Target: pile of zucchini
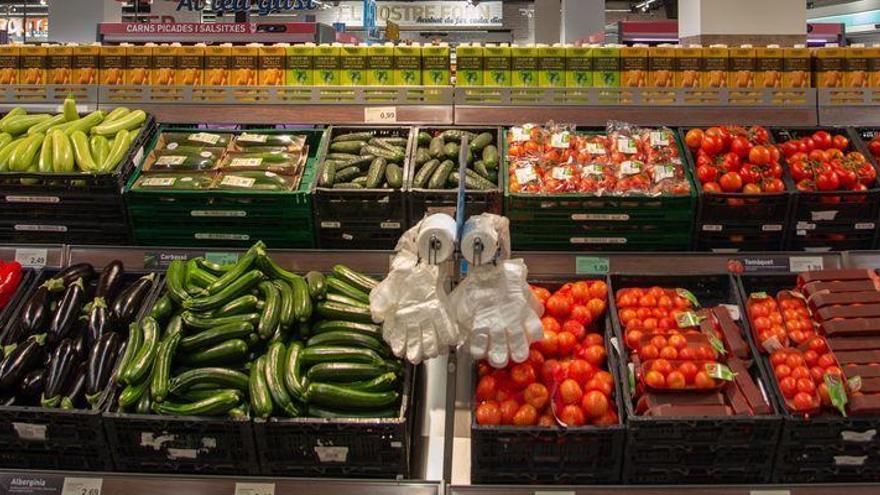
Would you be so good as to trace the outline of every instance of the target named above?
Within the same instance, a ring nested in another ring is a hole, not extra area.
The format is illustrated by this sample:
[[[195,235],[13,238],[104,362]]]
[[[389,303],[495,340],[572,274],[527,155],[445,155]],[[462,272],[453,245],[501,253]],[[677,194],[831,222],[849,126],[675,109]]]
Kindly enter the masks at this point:
[[[405,130],[401,130],[401,136],[377,137],[376,131],[365,131],[342,134],[334,136],[329,144],[328,151],[320,169],[318,186],[323,188],[346,189],[400,189],[403,185],[403,169],[406,156],[408,136]]]
[[[478,190],[492,190],[497,188],[498,180],[499,154],[495,141],[495,133],[486,131],[478,134],[465,130],[452,129],[432,132],[422,130],[418,135],[417,141],[418,145],[413,160],[413,174],[412,187],[416,189],[426,189],[437,190],[458,188],[460,180],[459,174],[461,143],[462,137],[468,136],[467,166],[465,180],[465,189]]]
[[[119,374],[119,383],[125,387],[118,396],[118,409],[123,411],[192,416],[228,415],[234,418],[281,416],[291,417],[341,415],[384,414],[400,399],[395,389],[403,365],[392,359],[379,334],[379,328],[369,323],[368,290],[378,282],[339,265],[329,277],[313,271],[301,277],[280,267],[267,254],[263,242],[256,243],[232,265],[218,265],[201,258],[172,262],[167,270],[165,289],[139,327],[131,329],[128,349]],[[312,322],[319,317],[333,316],[333,322]],[[338,382],[344,379],[354,382],[346,386]]]
[[[155,274],[145,275],[126,285],[124,281],[125,275],[122,262],[114,261],[106,266],[98,278],[92,266],[86,263],[73,265],[57,273],[35,289],[26,299],[15,320],[10,322],[0,339],[4,357],[0,364],[0,404],[5,405],[37,406],[67,409],[101,408],[109,394],[112,375],[122,354],[126,351],[123,336],[136,319],[153,287]]]
[[[107,114],[99,110],[80,118],[77,111],[75,99],[69,97],[64,101],[62,113],[56,115],[44,114],[28,114],[23,107],[16,107],[0,119],[0,172],[65,173],[76,173],[105,174],[114,172],[128,152],[147,116],[143,110],[131,111],[124,107],[119,107]]]

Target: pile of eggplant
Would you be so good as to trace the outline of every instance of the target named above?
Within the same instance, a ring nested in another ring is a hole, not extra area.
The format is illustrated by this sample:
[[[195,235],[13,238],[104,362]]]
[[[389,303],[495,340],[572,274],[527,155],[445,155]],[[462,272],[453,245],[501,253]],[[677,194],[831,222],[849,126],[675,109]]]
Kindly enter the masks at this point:
[[[49,408],[76,409],[100,408],[108,396],[111,380],[119,358],[123,354],[129,326],[134,323],[154,286],[155,274],[126,276],[122,262],[117,260],[110,263],[98,275],[91,264],[81,263],[44,277],[45,281],[26,297],[20,309],[6,324],[0,339],[2,354],[0,362],[0,405],[37,406]]]

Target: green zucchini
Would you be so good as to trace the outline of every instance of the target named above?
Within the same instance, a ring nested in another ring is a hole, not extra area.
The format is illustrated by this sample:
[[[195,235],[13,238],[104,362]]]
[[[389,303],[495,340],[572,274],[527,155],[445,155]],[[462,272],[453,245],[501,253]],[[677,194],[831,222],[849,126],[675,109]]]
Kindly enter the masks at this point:
[[[434,159],[424,164],[418,171],[413,179],[412,187],[417,188],[424,188],[435,170],[440,164],[439,160]]]
[[[235,265],[234,264],[228,265],[222,265],[209,261],[202,257],[198,257],[196,260],[199,267],[217,276],[220,276],[232,269]]]
[[[208,348],[189,354],[183,354],[179,355],[179,362],[184,365],[194,367],[216,366],[232,364],[240,362],[246,358],[249,349],[248,345],[244,340],[238,339],[231,339]]]
[[[271,282],[278,289],[280,302],[279,307],[279,323],[278,327],[285,331],[291,328],[295,321],[294,304],[294,297],[293,290],[289,283],[280,279],[276,279]]]
[[[181,340],[182,335],[178,332],[165,337],[160,344],[151,380],[150,393],[151,397],[157,402],[163,402],[167,395],[169,390],[171,364],[177,348]]]
[[[304,278],[298,276],[289,280],[293,293],[294,308],[293,310],[296,320],[302,322],[306,322],[310,320],[313,312],[312,303],[309,291],[308,285]]]
[[[183,327],[183,323],[182,318],[180,314],[176,314],[171,318],[166,327],[165,334],[166,337],[173,334],[182,333]]]
[[[315,271],[312,271],[307,273],[304,277],[307,283],[309,295],[312,299],[317,300],[323,299],[326,293],[325,282],[325,278],[323,274]]]
[[[369,304],[363,302],[337,293],[328,293],[325,300],[348,305],[365,308],[369,309]]]
[[[233,392],[226,391],[224,392],[219,392],[212,397],[197,402],[187,403],[161,402],[163,403],[154,404],[153,409],[158,414],[164,415],[187,416],[207,416],[224,414],[240,403],[240,396]]]
[[[304,365],[308,366],[324,362],[348,362],[372,364],[378,365],[384,363],[383,359],[374,351],[370,349],[357,347],[333,345],[324,345],[320,346],[307,346],[302,352],[301,360]]]
[[[127,369],[129,364],[140,348],[143,336],[140,324],[136,322],[129,325],[128,339],[122,356],[116,369],[114,377],[114,382],[118,384],[124,384],[123,378],[123,374]]]
[[[291,397],[295,398],[299,401],[303,401],[306,384],[302,375],[302,355],[303,345],[299,342],[292,342],[288,348],[284,359],[285,363],[284,374],[284,384]]]
[[[400,396],[396,391],[380,392],[369,392],[357,390],[338,385],[313,382],[308,385],[306,396],[309,403],[320,406],[350,409],[368,409],[372,410],[386,408],[396,403]]]
[[[265,370],[266,381],[274,403],[278,405],[288,416],[297,417],[302,415],[302,410],[292,400],[285,387],[284,376],[284,372],[286,365],[285,357],[287,356],[287,351],[283,343],[277,342],[270,345],[266,355]]]
[[[268,340],[274,334],[280,320],[280,304],[281,304],[279,291],[271,281],[262,281],[257,286],[265,302],[265,306],[263,310],[257,327],[257,331],[261,339]]]
[[[245,392],[248,390],[248,375],[241,372],[226,368],[216,367],[203,367],[188,370],[178,375],[172,379],[169,385],[169,392],[173,394],[177,395],[192,388],[197,385],[208,385],[211,389],[224,388],[233,388]]]
[[[180,341],[179,346],[182,352],[191,352],[204,347],[212,346],[230,339],[243,338],[253,333],[254,329],[253,324],[246,322],[237,322],[215,327],[186,337]]]
[[[373,337],[380,340],[382,339],[382,330],[380,326],[372,323],[362,323],[339,320],[323,320],[316,323],[312,328],[312,334],[317,335],[322,333],[339,331],[354,332]]]
[[[336,362],[324,362],[315,365],[308,369],[306,373],[306,379],[309,383],[316,381],[339,383],[352,382],[371,380],[388,372],[388,369],[383,365],[379,365],[364,363]]]
[[[141,396],[136,405],[135,409],[135,413],[140,414],[150,414],[153,402],[151,397],[151,393],[150,389],[146,389]]]
[[[206,289],[209,294],[214,294],[226,288],[235,281],[244,275],[250,269],[256,258],[256,251],[263,246],[262,242],[258,242],[253,246],[243,255],[238,259],[231,269],[227,271]]]
[[[197,402],[208,398],[220,392],[230,392],[235,393],[241,401],[246,395],[240,390],[228,388],[226,389],[211,388],[202,390],[193,389],[182,392],[177,397],[189,402]]]
[[[348,411],[325,408],[315,405],[309,405],[307,411],[309,416],[314,417],[328,419],[369,419],[394,418],[398,416],[399,412],[397,408],[393,408],[373,410]]]
[[[242,323],[248,323],[255,326],[259,321],[260,317],[260,313],[249,313],[213,318],[204,318],[196,315],[188,311],[184,311],[181,315],[182,321],[187,327],[199,330],[206,330],[226,325]]]
[[[264,302],[260,300],[253,294],[246,294],[233,300],[221,307],[211,312],[212,317],[226,317],[250,313],[262,310],[264,306]]]
[[[447,160],[442,162],[432,174],[430,179],[427,185],[427,189],[446,189],[446,184],[449,178],[449,176],[453,171],[455,165],[453,161]]]
[[[265,419],[269,417],[273,411],[273,402],[267,385],[265,376],[266,356],[264,355],[258,358],[253,369],[251,371],[249,378],[249,387],[250,403],[255,416]]]
[[[118,404],[121,410],[125,410],[135,405],[148,390],[151,384],[151,380],[145,379],[138,383],[130,384],[127,385],[120,394],[118,398]]]
[[[387,348],[383,342],[374,337],[357,332],[349,331],[332,331],[314,335],[308,340],[306,345],[309,347],[333,345],[349,347],[356,347],[369,349],[381,354],[387,354]]]
[[[176,303],[180,304],[189,299],[190,295],[185,288],[185,279],[186,267],[184,262],[180,260],[173,260],[169,265],[166,274],[166,288],[170,296]]]
[[[385,180],[387,183],[389,188],[396,189],[400,189],[403,185],[403,175],[402,168],[397,165],[392,163],[387,165],[385,169]]]
[[[371,164],[366,177],[366,182],[364,187],[368,189],[374,189],[380,186],[384,180],[386,167],[388,163],[386,159],[380,156],[379,155]]]
[[[369,304],[369,293],[355,287],[347,282],[340,279],[335,276],[327,277],[326,282],[328,293],[335,293],[350,297],[365,303]]]
[[[359,381],[346,384],[349,387],[358,390],[373,392],[379,392],[392,390],[397,383],[398,379],[398,375],[393,372],[387,372],[371,380]]]
[[[204,311],[220,307],[256,286],[266,278],[261,271],[255,269],[237,278],[231,283],[215,293],[206,297],[202,297],[194,299],[189,299],[183,302],[182,306],[186,309],[197,311]]]
[[[379,281],[373,278],[353,270],[345,265],[337,264],[332,268],[333,276],[368,295],[371,291],[379,285]],[[366,302],[368,302],[368,296]]]
[[[155,301],[150,311],[149,316],[153,317],[158,323],[164,323],[174,310],[172,299],[168,292],[164,292],[160,298]]]
[[[135,355],[131,359],[122,375],[123,382],[128,384],[139,383],[148,378],[156,357],[160,336],[159,324],[152,318],[148,316],[142,321],[143,339],[142,344]]]

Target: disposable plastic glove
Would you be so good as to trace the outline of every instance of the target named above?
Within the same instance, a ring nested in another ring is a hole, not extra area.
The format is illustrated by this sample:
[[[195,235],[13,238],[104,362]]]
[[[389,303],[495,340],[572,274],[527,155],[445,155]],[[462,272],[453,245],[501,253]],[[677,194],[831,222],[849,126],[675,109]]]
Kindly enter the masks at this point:
[[[527,281],[527,269],[522,260],[507,260],[499,263],[473,267],[465,279],[450,296],[460,330],[469,335],[470,351],[474,359],[487,359],[493,367],[502,368],[512,360],[519,363],[528,359],[529,345],[543,337],[543,329],[540,319],[543,313],[543,307],[530,291]]]

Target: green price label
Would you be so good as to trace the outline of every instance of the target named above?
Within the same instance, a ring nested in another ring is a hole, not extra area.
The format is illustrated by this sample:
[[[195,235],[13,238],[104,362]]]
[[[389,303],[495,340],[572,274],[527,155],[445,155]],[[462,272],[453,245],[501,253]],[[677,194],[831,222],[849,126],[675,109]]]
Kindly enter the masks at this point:
[[[846,407],[848,400],[847,394],[840,376],[829,373],[826,373],[823,378],[828,390],[832,405],[839,410],[844,417],[846,417]]]
[[[610,260],[606,257],[580,256],[576,256],[576,266],[575,268],[576,274],[599,274],[604,275],[609,273],[610,269]]]
[[[229,265],[233,264],[237,262],[239,256],[237,253],[221,252],[205,252],[205,258],[207,261],[221,265]]]
[[[711,362],[709,363],[705,363],[704,368],[708,375],[712,378],[727,381],[734,381],[735,375],[726,365],[719,363]]]

